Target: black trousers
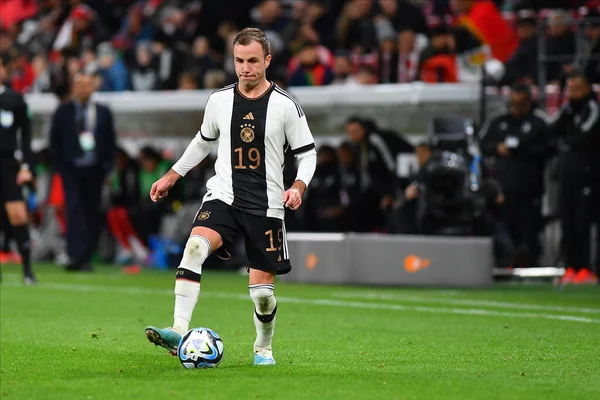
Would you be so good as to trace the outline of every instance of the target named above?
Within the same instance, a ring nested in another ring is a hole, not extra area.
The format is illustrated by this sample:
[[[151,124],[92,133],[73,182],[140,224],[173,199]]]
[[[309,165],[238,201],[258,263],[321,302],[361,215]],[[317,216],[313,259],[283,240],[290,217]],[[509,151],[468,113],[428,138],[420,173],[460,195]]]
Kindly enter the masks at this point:
[[[504,211],[504,223],[511,238],[517,252],[515,262],[523,266],[532,266],[536,264],[540,255],[539,232],[541,227],[541,203],[539,194],[535,187],[522,185],[516,186],[507,185],[504,189],[505,204]]]
[[[104,170],[96,165],[91,167],[83,167],[63,168],[60,172],[63,183],[65,197],[67,226],[67,250],[72,263],[79,264],[89,263],[95,250],[100,230],[101,217],[101,197],[105,174]]]
[[[591,203],[591,193],[589,168],[579,162],[573,157],[565,157],[561,166],[560,213],[562,236],[562,248],[564,260],[567,266],[577,269],[590,267],[590,232],[592,220]]]

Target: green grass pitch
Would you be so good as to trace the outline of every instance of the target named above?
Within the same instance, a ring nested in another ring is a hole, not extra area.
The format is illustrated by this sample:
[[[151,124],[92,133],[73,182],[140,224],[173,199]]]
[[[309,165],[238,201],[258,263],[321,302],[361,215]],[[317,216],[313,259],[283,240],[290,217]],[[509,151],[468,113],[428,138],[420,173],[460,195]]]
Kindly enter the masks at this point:
[[[173,306],[173,272],[145,271],[138,275],[123,275],[117,267],[103,267],[93,274],[70,275],[51,265],[38,266],[39,286],[23,287],[18,266],[2,267],[0,343],[1,347],[0,392],[1,399],[113,399],[487,399],[598,399],[600,395],[600,287],[566,287],[562,292],[549,285],[500,285],[488,290],[440,290],[277,284],[275,292],[279,303],[273,350],[278,365],[271,367],[252,367],[253,322],[246,277],[234,273],[204,272],[201,297],[191,325],[210,327],[220,334],[225,344],[224,360],[218,368],[209,370],[185,370],[176,359],[146,341],[143,328],[148,325],[170,326]]]

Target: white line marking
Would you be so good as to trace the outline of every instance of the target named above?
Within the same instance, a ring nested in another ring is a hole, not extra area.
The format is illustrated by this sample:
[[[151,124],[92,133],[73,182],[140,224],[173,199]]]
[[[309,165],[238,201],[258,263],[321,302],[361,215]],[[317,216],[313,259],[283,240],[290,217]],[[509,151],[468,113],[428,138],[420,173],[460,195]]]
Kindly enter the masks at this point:
[[[479,306],[483,306],[500,308],[521,309],[547,311],[575,312],[582,313],[600,314],[600,309],[596,308],[586,308],[529,304],[506,302],[502,302],[482,300],[475,300],[435,297],[425,297],[396,294],[389,294],[369,292],[333,292],[332,297],[363,299],[388,300],[394,300],[419,303],[436,303],[458,305]]]
[[[577,316],[529,313],[504,312],[491,310],[417,306],[407,306],[395,304],[350,301],[329,299],[318,299],[277,296],[277,300],[283,303],[289,303],[352,308],[377,309],[399,311],[411,311],[444,314],[474,315],[497,316],[520,318],[533,318],[588,323],[600,323],[600,320]],[[157,289],[137,287],[119,287],[96,285],[81,285],[58,283],[39,283],[37,288],[41,289],[62,290],[81,292],[112,292],[128,294],[144,294],[167,295],[173,296],[173,290],[167,289]],[[203,292],[202,297],[223,298],[249,301],[249,294],[224,293],[212,292]],[[15,283],[9,283],[2,286],[19,287],[23,285]]]

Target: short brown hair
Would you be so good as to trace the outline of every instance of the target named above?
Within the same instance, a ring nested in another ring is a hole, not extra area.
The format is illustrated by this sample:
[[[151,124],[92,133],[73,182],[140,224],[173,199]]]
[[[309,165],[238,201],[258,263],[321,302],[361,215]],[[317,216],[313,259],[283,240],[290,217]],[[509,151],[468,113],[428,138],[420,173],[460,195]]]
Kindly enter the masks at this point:
[[[245,28],[238,33],[234,39],[233,44],[234,46],[238,43],[245,46],[248,45],[254,41],[259,43],[262,47],[263,51],[265,57],[270,54],[270,42],[267,37],[265,33],[261,30],[256,28]]]

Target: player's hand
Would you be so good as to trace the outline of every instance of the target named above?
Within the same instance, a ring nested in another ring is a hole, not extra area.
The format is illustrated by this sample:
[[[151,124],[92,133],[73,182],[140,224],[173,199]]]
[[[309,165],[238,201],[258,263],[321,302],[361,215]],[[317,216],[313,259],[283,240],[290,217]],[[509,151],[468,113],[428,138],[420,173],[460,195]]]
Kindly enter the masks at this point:
[[[17,173],[16,180],[17,185],[21,186],[25,183],[32,182],[33,180],[33,176],[31,172],[31,171],[23,169],[22,169]]]
[[[302,202],[302,196],[307,186],[301,180],[296,180],[290,189],[284,192],[283,199],[284,206],[289,208],[292,210],[297,210],[301,206]]]
[[[181,176],[172,169],[170,169],[166,174],[152,185],[150,192],[150,197],[153,202],[157,202],[158,200],[167,196],[169,191],[181,177]]]
[[[150,193],[150,197],[153,202],[157,202],[158,200],[167,196],[170,189],[173,187],[174,183],[164,177],[163,177],[157,181],[152,185]]]

